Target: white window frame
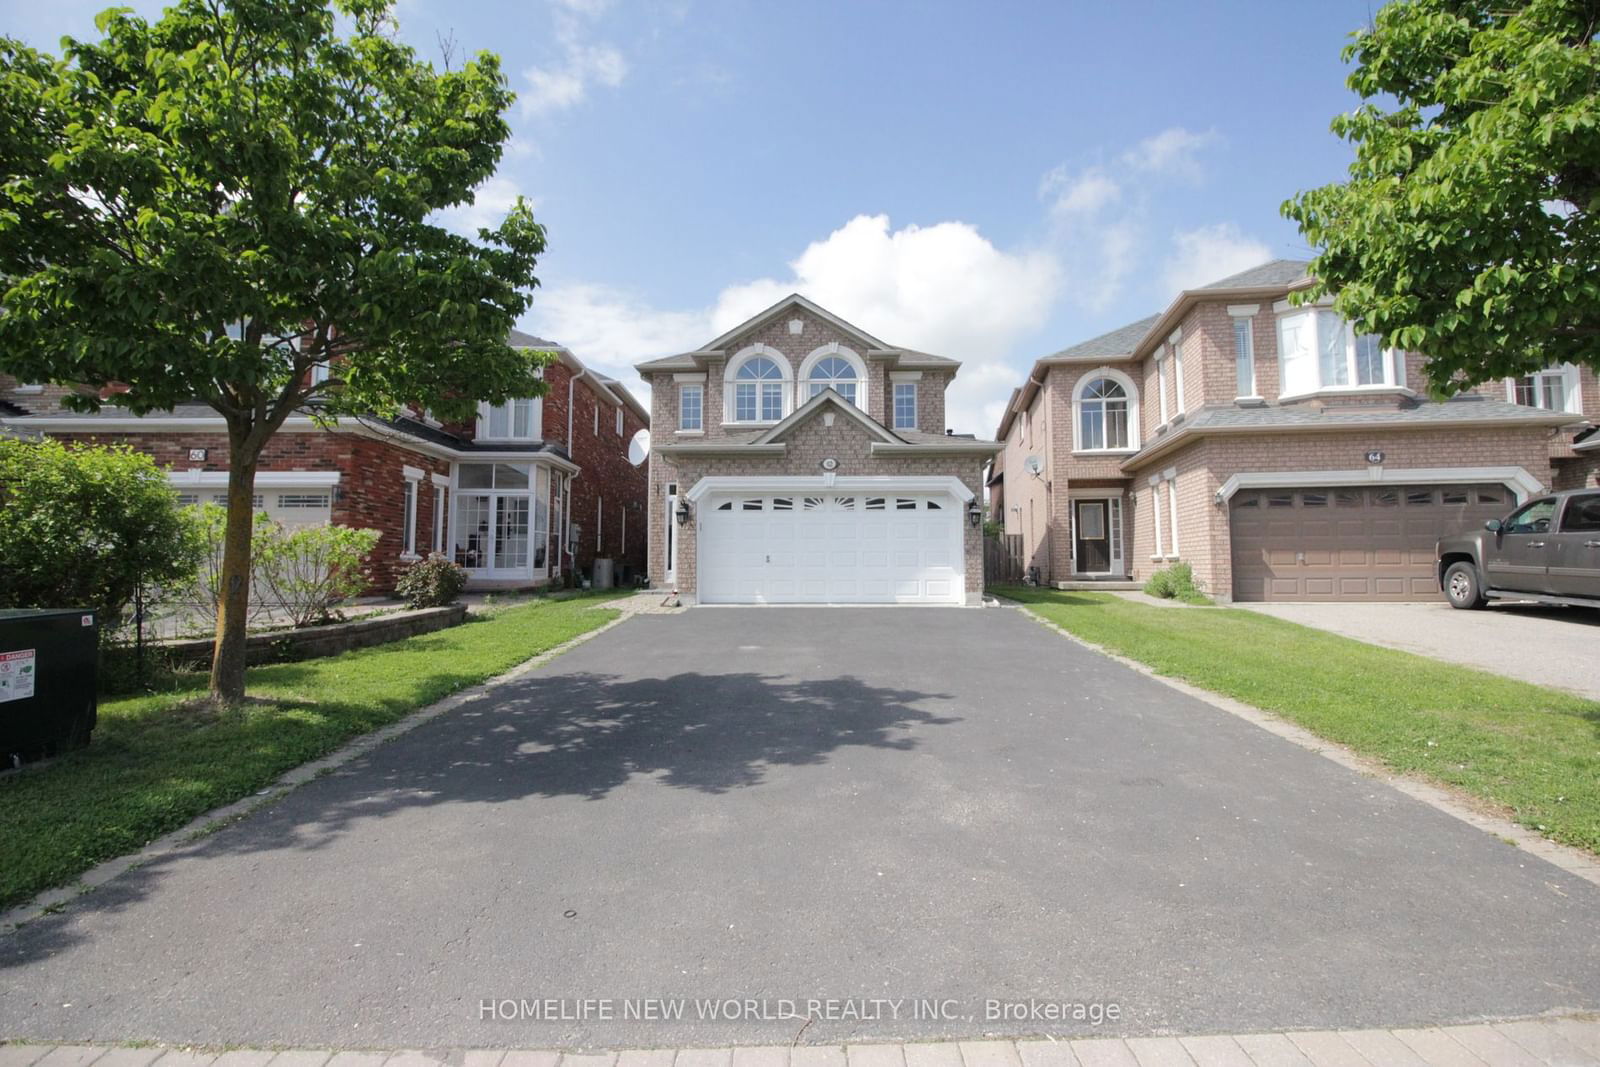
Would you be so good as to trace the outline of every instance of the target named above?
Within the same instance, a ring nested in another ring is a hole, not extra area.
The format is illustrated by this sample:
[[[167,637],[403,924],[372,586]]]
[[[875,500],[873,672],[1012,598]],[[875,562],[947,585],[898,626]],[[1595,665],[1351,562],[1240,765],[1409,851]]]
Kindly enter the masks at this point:
[[[1326,393],[1345,393],[1405,391],[1403,354],[1391,346],[1381,349],[1384,381],[1371,383],[1358,383],[1357,340],[1353,324],[1339,316],[1324,304],[1296,307],[1285,302],[1275,303],[1279,374],[1279,399],[1289,399]],[[1312,371],[1310,388],[1290,387],[1291,378],[1287,370],[1287,347],[1284,343],[1284,332],[1289,326],[1308,330],[1310,363]],[[1322,380],[1323,334],[1336,321],[1341,332],[1346,384],[1330,384]]]
[[[603,552],[603,497],[597,495],[596,550],[597,557]]]
[[[447,517],[448,513],[448,494],[449,478],[433,473],[430,477],[433,487],[433,553],[445,554],[448,529]]]
[[[1168,375],[1166,367],[1166,357],[1164,353],[1156,358],[1157,384],[1157,390],[1159,398],[1159,425],[1165,426],[1169,422],[1168,383]]]
[[[594,401],[594,406],[592,414],[593,418],[593,435],[597,437],[599,434],[599,411],[600,403],[597,396]]]
[[[1151,494],[1154,535],[1153,553],[1150,557],[1152,561],[1158,561],[1164,558],[1163,546],[1164,542],[1164,537],[1161,494],[1160,489],[1161,480],[1159,475],[1152,475],[1148,480]]]
[[[1228,306],[1228,312],[1232,319],[1234,334],[1234,357],[1236,388],[1236,398],[1241,399],[1259,399],[1255,362],[1254,341],[1255,316],[1259,309],[1259,305]]]
[[[1141,438],[1139,396],[1135,383],[1127,374],[1106,365],[1079,376],[1074,386],[1072,401],[1073,425],[1072,451],[1077,454],[1127,454],[1139,450]],[[1095,381],[1103,378],[1112,381],[1123,389],[1127,407],[1127,423],[1128,441],[1127,446],[1096,448],[1085,448],[1083,440],[1084,421],[1082,415],[1086,388]]]
[[[1166,483],[1170,524],[1169,539],[1170,551],[1166,558],[1173,561],[1181,557],[1180,540],[1179,505],[1176,490],[1176,469],[1170,469],[1162,474]]]
[[[678,386],[678,433],[704,433],[704,383],[694,383],[683,383]],[[692,426],[685,416],[685,399],[691,396],[695,397],[695,416]]]
[[[893,382],[891,391],[892,423],[894,429],[918,429],[918,382]],[[910,415],[909,420],[901,420],[901,400],[909,395]]]
[[[615,425],[617,437],[623,436],[624,432],[624,410],[621,406],[617,406],[615,416]]]
[[[1184,356],[1181,331],[1176,331],[1169,337],[1174,370],[1174,395],[1176,415],[1184,415],[1186,411],[1184,392]]]
[[[834,341],[814,350],[802,360],[795,382],[796,393],[795,406],[803,405],[811,399],[811,375],[819,363],[829,358],[839,358],[849,364],[854,372],[854,403],[860,410],[869,411],[868,378],[865,361],[853,350]],[[849,381],[853,379],[833,378],[823,382],[829,385],[838,382]]]
[[[783,354],[767,345],[758,343],[740,350],[727,364],[724,371],[724,425],[768,426],[780,421],[792,412],[795,393],[795,380],[793,376],[793,367]],[[780,378],[744,383],[755,386],[756,418],[742,420],[737,417],[737,373],[747,362],[763,357],[772,360],[780,373]],[[776,418],[762,418],[764,386],[776,385],[780,399],[780,409]]]
[[[515,398],[498,405],[492,405],[486,402],[479,402],[475,439],[486,441],[536,441],[542,439],[542,398]],[[518,406],[526,406],[529,433],[523,436],[516,433]],[[494,413],[502,410],[505,416],[506,434],[494,434],[491,429]]]
[[[1517,404],[1517,384],[1524,378],[1533,378],[1535,382],[1535,404],[1531,406],[1540,410],[1556,410],[1581,415],[1583,411],[1580,374],[1576,365],[1569,363],[1547,368],[1534,374],[1507,378],[1505,382],[1508,402]],[[1555,378],[1561,382],[1563,390],[1563,407],[1558,409],[1549,407],[1544,403],[1545,397],[1544,380],[1548,378]]]
[[[404,477],[403,498],[402,541],[400,560],[414,560],[420,558],[416,550],[416,537],[420,498],[420,484],[424,477],[424,472],[417,468],[405,466],[401,469]]]

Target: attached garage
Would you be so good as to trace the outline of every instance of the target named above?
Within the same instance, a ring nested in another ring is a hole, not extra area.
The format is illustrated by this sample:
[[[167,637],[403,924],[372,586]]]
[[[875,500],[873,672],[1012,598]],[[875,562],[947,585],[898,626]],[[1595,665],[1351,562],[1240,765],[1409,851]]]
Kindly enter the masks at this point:
[[[964,604],[963,503],[950,494],[885,489],[840,491],[808,488],[791,491],[710,494],[700,501],[697,563],[700,600],[705,603],[744,604],[823,603]]]
[[[1230,518],[1234,599],[1242,601],[1316,601],[1320,600],[1421,601],[1439,597],[1434,554],[1436,540],[1509,513],[1516,497],[1505,485],[1383,485],[1365,486],[1248,489],[1235,494],[1230,501]]]

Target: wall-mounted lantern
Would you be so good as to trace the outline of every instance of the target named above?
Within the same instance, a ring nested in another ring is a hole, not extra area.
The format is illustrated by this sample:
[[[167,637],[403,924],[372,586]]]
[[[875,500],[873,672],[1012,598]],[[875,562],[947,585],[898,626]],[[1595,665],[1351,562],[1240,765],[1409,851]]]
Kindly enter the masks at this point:
[[[968,504],[967,513],[970,525],[975,528],[981,526],[983,516],[982,507],[978,501],[975,499]]]
[[[691,508],[687,500],[681,500],[678,504],[675,513],[677,521],[681,526],[685,524],[689,521],[691,514]]]

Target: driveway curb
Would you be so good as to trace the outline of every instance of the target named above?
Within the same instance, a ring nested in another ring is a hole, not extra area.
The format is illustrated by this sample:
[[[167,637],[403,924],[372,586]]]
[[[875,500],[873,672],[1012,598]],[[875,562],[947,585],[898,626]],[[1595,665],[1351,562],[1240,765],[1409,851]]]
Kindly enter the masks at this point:
[[[0,937],[7,936],[32,920],[62,911],[76,899],[132,869],[172,853],[201,836],[215,832],[261,808],[276,803],[298,787],[336,769],[431,720],[483,696],[496,687],[530,674],[565,652],[624,623],[636,613],[618,606],[619,617],[539,654],[498,675],[420,709],[395,722],[355,738],[325,757],[297,766],[257,793],[204,813],[183,826],[152,841],[138,851],[100,863],[84,872],[74,883],[41,893],[31,900],[0,913]],[[0,1067],[12,1067],[1,1056]],[[599,604],[595,610],[607,608],[609,604]]]
[[[1533,1018],[1438,1027],[1305,1031],[1124,1038],[1111,1033],[1086,1037],[812,1045],[780,1045],[575,1051],[484,1048],[440,1050],[229,1049],[210,1051],[185,1046],[136,1046],[0,1044],[0,1067],[343,1067],[369,1063],[373,1067],[819,1067],[1037,1067],[1205,1065],[1336,1067],[1367,1063],[1454,1067],[1463,1064],[1512,1065],[1600,1065],[1600,1021],[1592,1016],[1544,1016]]]
[[[1600,859],[1586,852],[1550,840],[1506,818],[1480,810],[1467,798],[1442,786],[1395,773],[1381,763],[1268,712],[1245,703],[1162,674],[1147,665],[1083,639],[1014,601],[1001,602],[1020,611],[1042,626],[1170,688],[1222,710],[1346,768],[1378,780],[1404,794],[1481,831],[1493,835],[1575,876],[1600,887]]]

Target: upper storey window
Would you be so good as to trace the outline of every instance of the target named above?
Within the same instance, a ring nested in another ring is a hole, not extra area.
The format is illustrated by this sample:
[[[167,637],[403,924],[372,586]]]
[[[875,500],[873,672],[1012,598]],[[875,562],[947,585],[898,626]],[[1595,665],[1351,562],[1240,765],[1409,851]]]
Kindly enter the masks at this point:
[[[540,398],[520,398],[496,405],[480,404],[476,438],[488,440],[538,440],[542,432],[541,420],[542,406]]]
[[[1577,366],[1568,364],[1534,374],[1508,380],[1508,399],[1517,404],[1554,411],[1581,413]]]
[[[859,406],[858,395],[860,380],[856,369],[847,359],[834,355],[823,358],[812,367],[807,378],[808,398],[817,395],[827,388],[832,388],[844,399]]]
[[[1352,326],[1336,313],[1325,309],[1306,309],[1280,315],[1277,322],[1281,371],[1280,395],[1291,396],[1340,389],[1398,387],[1404,384],[1401,368],[1402,353],[1384,347],[1378,335],[1356,334]]]
[[[1100,451],[1127,450],[1134,447],[1132,414],[1133,408],[1129,386],[1109,376],[1091,376],[1079,387],[1076,405],[1077,421],[1077,449],[1081,451]]]
[[[734,380],[734,421],[746,422],[782,420],[784,413],[784,373],[775,360],[765,356],[757,356],[747,360],[738,367]]]

